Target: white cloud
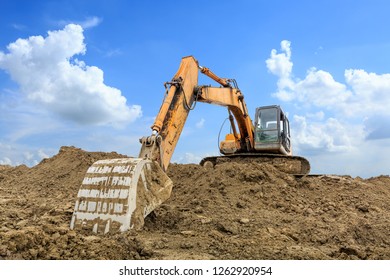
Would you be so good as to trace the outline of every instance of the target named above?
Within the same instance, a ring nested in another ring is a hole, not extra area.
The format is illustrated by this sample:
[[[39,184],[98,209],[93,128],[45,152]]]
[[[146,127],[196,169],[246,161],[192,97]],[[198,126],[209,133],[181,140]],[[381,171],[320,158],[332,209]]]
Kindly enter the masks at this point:
[[[94,16],[95,17],[89,17],[83,21],[79,23],[82,27],[86,29],[98,26],[102,21],[102,19],[98,17]]]
[[[265,61],[270,72],[280,77],[281,78],[288,78],[290,75],[292,70],[293,64],[291,61],[291,44],[288,40],[283,40],[281,43],[281,48],[282,52],[277,54],[277,50],[273,49],[271,52],[271,57]]]
[[[293,101],[298,101],[301,103],[314,105],[320,107],[331,107],[347,100],[351,96],[351,92],[347,89],[346,85],[340,83],[335,81],[331,74],[322,70],[318,70],[314,68],[309,69],[307,75],[303,80],[293,79],[292,72],[293,63],[291,61],[291,43],[285,40],[281,42],[281,53],[278,53],[274,48],[271,52],[270,58],[266,60],[267,67],[270,72],[279,77],[277,85],[279,90],[274,95],[279,99],[286,102]]]
[[[181,156],[176,157],[171,161],[174,162],[182,164],[187,164],[194,163],[198,164],[202,159],[203,157],[197,155],[192,153],[186,152],[186,153],[179,155]]]
[[[332,108],[336,105],[344,102],[351,96],[351,92],[347,90],[346,86],[334,80],[334,79],[330,73],[313,68],[308,71],[307,76],[303,80],[295,82],[292,87],[296,99],[300,102],[306,104],[311,104],[319,107]]]
[[[291,50],[289,41],[283,40],[280,54],[274,49],[271,51],[270,58],[266,60],[267,67],[270,72],[279,77],[277,85],[279,90],[273,95],[282,101],[288,102],[292,101],[304,105],[326,108],[338,113],[352,117],[360,114],[366,117],[379,114],[390,115],[387,104],[390,104],[390,74],[384,74],[368,73],[361,69],[349,69],[345,70],[345,83],[337,82],[330,73],[325,71],[314,68],[309,69],[305,78],[301,79],[294,78],[292,74]]]
[[[350,115],[362,114],[366,116],[373,114],[381,114],[390,116],[390,111],[388,108],[388,104],[390,104],[390,74],[385,74],[379,75],[375,73],[367,73],[366,71],[359,69],[349,69],[345,71],[345,78],[347,83],[353,90],[354,94],[350,100],[350,104],[344,108],[346,113]]]
[[[62,27],[70,24],[75,24],[80,25],[83,29],[87,29],[95,27],[99,25],[103,20],[103,19],[96,16],[92,16],[94,17],[87,17],[86,19],[79,21],[81,20],[61,20],[56,22],[57,25]]]
[[[26,26],[21,24],[15,23],[11,25],[13,26],[12,27],[17,30],[21,31],[27,28],[26,27]]]
[[[311,113],[307,113],[307,115],[306,113],[307,117],[314,119],[312,120],[316,120],[320,121],[324,120],[325,115],[323,111],[319,111],[320,112]]]
[[[298,152],[315,153],[320,153],[324,151],[331,152],[348,152],[352,151],[358,147],[364,137],[363,127],[358,125],[352,125],[349,123],[343,123],[334,118],[329,118],[324,121],[317,121],[309,117],[294,115],[293,119],[294,125],[294,130],[292,131],[292,135],[294,142],[298,142]]]
[[[8,143],[0,142],[0,165],[11,165],[15,166],[17,165],[24,164],[28,166],[33,166],[40,162],[44,158],[46,158],[53,155],[56,151],[52,149],[42,148],[38,149],[24,145],[19,144],[15,143]]]
[[[11,159],[10,159],[7,157],[2,157],[4,158],[0,159],[0,165],[12,165],[12,163]]]
[[[293,80],[292,82],[291,76],[293,64],[291,60],[291,43],[284,39],[281,43],[281,48],[282,52],[277,54],[277,50],[273,49],[271,52],[270,58],[266,60],[266,64],[269,71],[273,74],[279,77],[278,83],[279,93],[277,94],[281,99],[285,101],[289,101],[293,99],[293,94],[291,91],[294,85]]]
[[[50,156],[49,154],[42,149],[39,149],[37,152],[37,154],[41,160],[42,159],[49,158]]]
[[[114,49],[107,51],[105,55],[107,57],[112,57],[122,55],[122,51],[119,49]]]
[[[34,154],[29,151],[25,151],[27,152],[24,152],[24,157],[27,159],[25,160],[29,160],[33,159],[34,155]]]
[[[83,124],[94,124],[117,125],[133,121],[141,116],[141,107],[137,105],[127,106],[127,101],[119,89],[105,85],[103,71],[95,66],[87,66],[85,62],[79,60],[74,56],[86,54],[86,47],[84,41],[83,29],[80,25],[68,24],[63,30],[49,31],[47,37],[37,36],[32,36],[27,39],[19,39],[7,46],[8,53],[0,52],[0,68],[8,72],[13,80],[19,84],[21,92],[26,96],[31,103],[39,106],[45,110],[56,114],[68,120]],[[97,22],[95,18],[89,25]]]
[[[204,126],[205,120],[206,119],[202,118],[195,124],[198,129],[205,127]]]

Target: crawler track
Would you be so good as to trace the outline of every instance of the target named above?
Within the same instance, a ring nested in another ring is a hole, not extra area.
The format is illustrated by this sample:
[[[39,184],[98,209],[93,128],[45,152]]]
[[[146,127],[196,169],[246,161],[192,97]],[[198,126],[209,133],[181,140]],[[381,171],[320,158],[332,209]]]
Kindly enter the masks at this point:
[[[276,154],[272,154],[244,153],[246,154],[241,153],[241,154],[207,157],[202,159],[199,165],[206,166],[214,166],[221,163],[232,162],[240,162],[244,163],[253,162],[267,163],[271,164],[281,171],[297,176],[304,176],[309,174],[310,170],[310,164],[307,159],[299,156],[288,156]]]

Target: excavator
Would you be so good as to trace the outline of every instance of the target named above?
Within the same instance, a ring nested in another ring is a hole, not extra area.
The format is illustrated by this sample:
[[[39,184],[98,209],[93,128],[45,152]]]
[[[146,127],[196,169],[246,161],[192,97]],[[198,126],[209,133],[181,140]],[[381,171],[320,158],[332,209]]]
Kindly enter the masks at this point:
[[[95,233],[124,232],[131,229],[136,230],[142,229],[145,217],[170,197],[173,185],[171,180],[166,173],[187,118],[196,103],[200,102],[223,106],[227,108],[231,129],[219,146],[221,156],[205,157],[200,163],[206,168],[212,168],[219,164],[230,161],[246,162],[250,161],[261,162],[266,162],[287,173],[295,175],[304,176],[310,172],[310,164],[305,158],[292,155],[292,148],[289,121],[282,109],[277,105],[257,107],[254,122],[250,118],[243,95],[234,79],[221,78],[212,72],[209,68],[200,66],[197,60],[192,56],[182,57],[179,69],[170,82],[164,84],[166,90],[162,104],[154,122],[151,127],[152,131],[151,135],[140,139],[141,146],[138,158],[121,158],[105,160],[100,160],[92,164],[87,171],[77,195],[74,211],[70,225],[70,229],[91,231]],[[217,87],[198,85],[198,78],[199,72],[209,77],[221,86]]]

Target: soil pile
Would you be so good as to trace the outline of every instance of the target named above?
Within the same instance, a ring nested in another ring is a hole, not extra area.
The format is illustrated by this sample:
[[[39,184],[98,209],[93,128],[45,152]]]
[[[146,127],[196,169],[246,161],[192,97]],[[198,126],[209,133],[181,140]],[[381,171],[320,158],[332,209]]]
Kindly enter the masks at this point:
[[[71,231],[69,226],[77,193],[87,169],[95,160],[123,157],[115,153],[88,152],[72,147],[62,147],[56,156],[44,160],[34,168],[0,166],[0,259],[390,259],[390,176],[383,176],[367,179],[328,175],[299,178],[280,172],[270,165],[255,163],[223,163],[210,170],[194,164],[170,164],[168,174],[175,183],[171,198],[146,219],[144,228],[139,231],[132,231],[122,234],[92,235]]]

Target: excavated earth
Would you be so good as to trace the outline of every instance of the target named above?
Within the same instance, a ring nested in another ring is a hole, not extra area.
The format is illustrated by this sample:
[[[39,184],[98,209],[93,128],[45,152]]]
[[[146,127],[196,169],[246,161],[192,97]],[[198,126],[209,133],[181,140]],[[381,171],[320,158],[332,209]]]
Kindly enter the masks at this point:
[[[72,147],[62,147],[58,154],[31,168],[24,166],[0,166],[0,259],[390,259],[390,176],[383,176],[367,179],[325,175],[313,177],[296,178],[276,170],[272,165],[254,163],[223,163],[210,170],[194,164],[171,164],[168,173],[174,183],[172,197],[146,219],[144,228],[139,231],[131,231],[123,234],[95,235],[71,231],[69,226],[77,193],[87,169],[95,160],[122,157],[115,153],[88,152]]]

